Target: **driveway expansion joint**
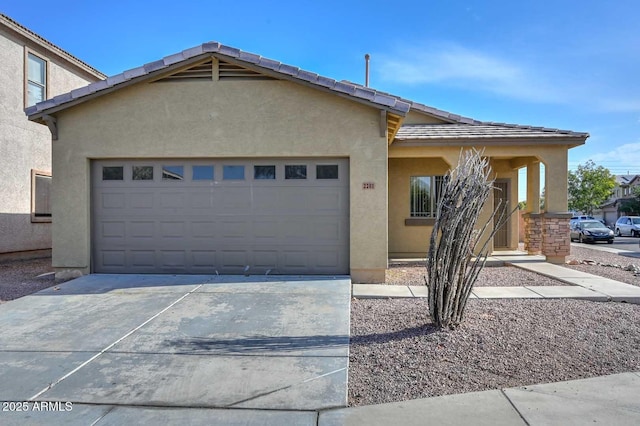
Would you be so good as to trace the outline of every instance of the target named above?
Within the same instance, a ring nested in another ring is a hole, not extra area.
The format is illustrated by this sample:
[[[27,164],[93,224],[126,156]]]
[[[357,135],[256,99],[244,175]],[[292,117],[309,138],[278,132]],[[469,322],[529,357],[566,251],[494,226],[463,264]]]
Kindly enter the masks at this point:
[[[174,306],[201,287],[203,285],[201,284],[197,286],[197,287],[186,293],[157,313],[124,335],[101,350],[96,354],[66,374],[51,383],[46,387],[33,396],[29,398],[29,401],[34,401],[42,395],[52,389],[61,382],[77,372],[107,352],[113,347],[125,339],[168,310]]]
[[[502,395],[509,403],[518,415],[527,426],[530,426],[530,424],[524,416],[523,414],[509,397],[506,393],[504,389],[499,389],[499,390]]]

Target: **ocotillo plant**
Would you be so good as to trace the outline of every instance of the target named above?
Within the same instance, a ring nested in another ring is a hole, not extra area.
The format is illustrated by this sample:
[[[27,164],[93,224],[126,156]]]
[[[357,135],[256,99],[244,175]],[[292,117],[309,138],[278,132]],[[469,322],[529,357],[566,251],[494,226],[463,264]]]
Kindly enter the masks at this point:
[[[427,257],[427,284],[430,316],[435,325],[441,328],[456,328],[462,321],[468,298],[475,282],[486,261],[488,242],[510,214],[502,213],[497,224],[488,236],[475,259],[472,262],[473,255],[490,223],[493,223],[496,210],[480,230],[476,228],[480,213],[493,187],[494,181],[488,159],[482,156],[482,152],[472,149],[460,153],[458,165],[445,176],[437,208],[437,212]],[[498,211],[505,211],[499,207]]]

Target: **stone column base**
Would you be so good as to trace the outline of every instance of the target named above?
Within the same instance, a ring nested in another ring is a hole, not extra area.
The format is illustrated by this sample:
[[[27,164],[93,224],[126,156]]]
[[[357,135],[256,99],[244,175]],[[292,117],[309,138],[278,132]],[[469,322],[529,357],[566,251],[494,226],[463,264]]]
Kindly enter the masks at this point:
[[[528,254],[540,254],[542,251],[543,234],[542,233],[542,214],[536,213],[525,213],[523,216],[525,224],[524,239],[524,247]]]
[[[564,264],[567,256],[570,254],[570,234],[569,219],[573,216],[569,213],[544,213],[542,223],[542,254],[545,255],[548,262],[556,264]]]

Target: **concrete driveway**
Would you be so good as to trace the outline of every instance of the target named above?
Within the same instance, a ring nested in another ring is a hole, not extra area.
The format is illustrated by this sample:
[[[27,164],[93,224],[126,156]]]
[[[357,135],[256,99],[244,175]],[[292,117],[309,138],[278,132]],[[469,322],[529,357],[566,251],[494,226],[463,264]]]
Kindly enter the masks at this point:
[[[277,277],[118,275],[89,275],[0,306],[0,401],[28,402],[20,412],[17,404],[0,407],[0,424],[34,424],[63,422],[69,424],[112,424],[156,422],[181,423],[187,418],[194,424],[241,422],[264,424],[316,424],[316,409],[346,406],[349,330],[350,282],[349,277]]]

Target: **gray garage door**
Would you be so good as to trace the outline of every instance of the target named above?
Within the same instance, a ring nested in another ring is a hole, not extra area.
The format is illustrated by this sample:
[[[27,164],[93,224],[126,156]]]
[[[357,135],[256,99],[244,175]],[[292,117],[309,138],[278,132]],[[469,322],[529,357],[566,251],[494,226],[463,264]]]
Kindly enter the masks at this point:
[[[151,160],[93,161],[92,169],[92,270],[101,273],[202,273],[239,274],[248,267],[251,274],[340,274],[349,273],[349,165],[347,159],[291,159],[203,160]]]

